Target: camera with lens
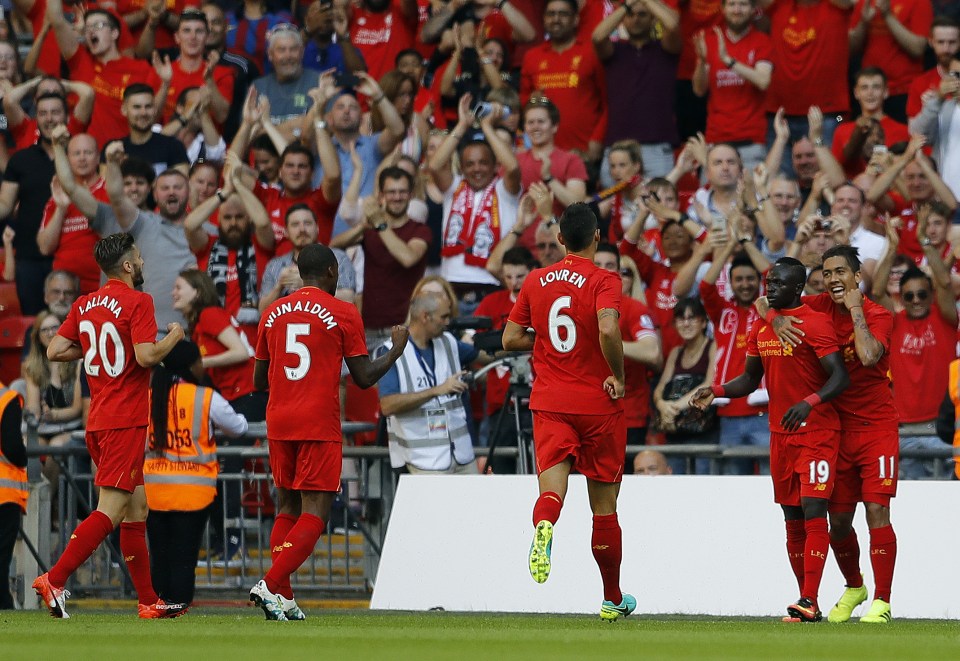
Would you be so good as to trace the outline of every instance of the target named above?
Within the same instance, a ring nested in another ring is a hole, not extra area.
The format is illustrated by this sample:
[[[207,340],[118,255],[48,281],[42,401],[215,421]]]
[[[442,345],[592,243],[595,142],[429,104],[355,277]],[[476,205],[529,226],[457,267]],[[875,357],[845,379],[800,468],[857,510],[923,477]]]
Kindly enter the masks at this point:
[[[493,113],[493,103],[489,102],[479,102],[474,107],[472,111],[475,118],[479,120],[484,118]],[[504,105],[501,110],[501,119],[504,119],[510,115],[510,109]]]
[[[814,231],[822,231],[827,232],[831,231],[832,227],[832,221],[829,219],[820,219],[818,218],[815,222],[814,227]]]

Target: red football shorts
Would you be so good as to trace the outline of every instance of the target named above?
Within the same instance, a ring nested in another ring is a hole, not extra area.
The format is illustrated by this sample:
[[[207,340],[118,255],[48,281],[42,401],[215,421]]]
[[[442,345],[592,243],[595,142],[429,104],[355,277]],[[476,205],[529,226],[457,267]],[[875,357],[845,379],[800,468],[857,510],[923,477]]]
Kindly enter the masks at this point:
[[[833,491],[839,442],[839,432],[835,430],[817,430],[792,434],[770,432],[770,459],[775,503],[789,506],[801,506],[801,498],[814,498],[829,499]]]
[[[299,441],[275,440],[269,442],[269,461],[275,484],[279,488],[301,491],[314,491],[339,492],[342,467],[342,444],[338,441]]]
[[[588,478],[599,482],[618,483],[622,478],[626,445],[626,424],[624,413],[596,415],[533,411],[533,431],[538,474],[572,457],[574,469]]]
[[[95,485],[115,488],[131,493],[139,486],[144,485],[143,468],[147,442],[147,426],[129,428],[91,431],[87,431],[85,437],[86,443],[91,459],[96,466]]]
[[[891,429],[867,429],[854,431],[841,431],[835,488],[830,500],[830,509],[839,512],[854,512],[857,502],[870,502],[889,507],[890,499],[896,495],[899,469],[899,430],[895,427]]]

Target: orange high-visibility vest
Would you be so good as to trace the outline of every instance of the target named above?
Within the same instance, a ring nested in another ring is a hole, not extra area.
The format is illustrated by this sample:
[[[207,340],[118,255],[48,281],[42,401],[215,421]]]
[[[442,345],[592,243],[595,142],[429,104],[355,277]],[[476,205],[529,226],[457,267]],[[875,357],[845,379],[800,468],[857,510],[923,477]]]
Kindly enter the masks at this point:
[[[27,483],[27,473],[25,468],[15,466],[5,457],[0,448],[0,503],[16,503],[25,514],[28,496]],[[13,400],[22,400],[21,396],[15,391],[0,385],[0,415]]]
[[[949,395],[955,407],[955,430],[953,440],[953,444],[955,451],[960,445],[960,360],[953,360],[949,367],[949,382],[948,389]],[[960,479],[960,463],[955,461],[955,474]]]
[[[159,511],[196,511],[207,507],[215,498],[218,467],[215,442],[211,433],[210,412],[213,394],[212,389],[179,382],[171,387],[166,439],[155,439],[151,420],[148,431],[150,445],[144,465],[144,479],[148,508]]]

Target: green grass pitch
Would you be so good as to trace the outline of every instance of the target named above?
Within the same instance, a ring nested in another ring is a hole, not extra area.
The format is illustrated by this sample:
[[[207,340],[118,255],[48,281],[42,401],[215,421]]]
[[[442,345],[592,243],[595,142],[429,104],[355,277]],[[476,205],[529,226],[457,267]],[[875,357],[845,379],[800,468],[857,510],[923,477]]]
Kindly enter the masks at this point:
[[[934,659],[941,661],[960,658],[960,621],[898,620],[887,626],[811,624],[784,624],[772,619],[651,616],[631,617],[613,624],[601,622],[598,617],[437,613],[390,613],[363,611],[313,611],[304,623],[265,622],[258,610],[195,611],[177,620],[139,621],[133,612],[74,611],[69,621],[54,620],[42,612],[0,612],[0,658],[7,660],[59,660],[136,661],[201,659],[205,661],[256,659],[279,661],[298,659],[350,661],[356,659],[464,660],[603,659],[812,659],[879,660]]]

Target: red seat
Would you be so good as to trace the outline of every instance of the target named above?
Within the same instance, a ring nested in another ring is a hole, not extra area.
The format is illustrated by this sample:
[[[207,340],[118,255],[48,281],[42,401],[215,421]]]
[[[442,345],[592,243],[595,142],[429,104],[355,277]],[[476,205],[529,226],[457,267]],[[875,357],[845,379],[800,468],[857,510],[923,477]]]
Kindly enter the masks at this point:
[[[24,343],[24,337],[27,331],[34,323],[35,317],[14,316],[10,317],[0,317],[0,383],[9,384],[14,380],[20,377],[20,357]]]
[[[21,316],[21,310],[18,296],[16,290],[16,286],[14,282],[0,282],[0,317],[6,317]]]

